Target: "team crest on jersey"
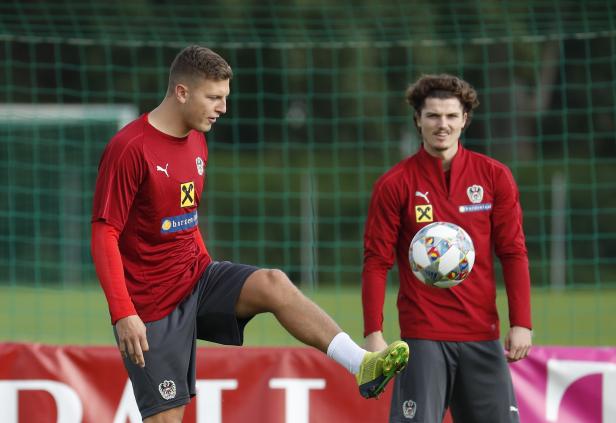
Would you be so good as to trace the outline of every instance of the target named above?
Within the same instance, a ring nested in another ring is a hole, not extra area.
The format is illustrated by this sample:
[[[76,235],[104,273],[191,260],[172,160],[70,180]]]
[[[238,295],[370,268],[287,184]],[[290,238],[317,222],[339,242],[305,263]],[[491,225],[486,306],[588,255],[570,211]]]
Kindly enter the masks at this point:
[[[471,202],[471,203],[476,204],[480,203],[483,199],[483,187],[479,185],[472,185],[467,188],[467,193],[468,197]]]
[[[164,380],[163,382],[159,384],[158,388],[161,395],[165,400],[169,400],[175,398],[176,396],[176,387],[175,383],[171,380]]]
[[[201,157],[197,157],[196,159],[196,163],[197,171],[200,176],[202,176],[204,172],[204,162],[202,158]]]
[[[425,205],[415,205],[416,222],[420,223],[431,222],[433,221],[433,210],[432,205],[429,204]]]
[[[189,207],[195,205],[195,189],[194,182],[190,181],[192,182],[182,183],[180,187],[180,197],[181,201],[180,203],[180,207]]]

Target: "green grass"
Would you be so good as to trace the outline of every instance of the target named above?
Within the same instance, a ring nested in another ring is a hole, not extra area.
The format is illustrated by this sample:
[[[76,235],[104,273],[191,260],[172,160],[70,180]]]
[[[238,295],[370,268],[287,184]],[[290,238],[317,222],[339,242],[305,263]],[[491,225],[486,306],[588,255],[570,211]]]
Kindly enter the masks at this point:
[[[0,341],[35,342],[54,344],[112,344],[113,340],[106,302],[101,290],[97,288],[79,289],[51,289],[16,287],[0,287]],[[539,345],[616,345],[616,312],[616,288],[588,290],[571,290],[556,292],[545,289],[534,289],[532,297],[534,329],[534,344]],[[362,321],[360,288],[322,288],[307,295],[328,312],[350,336],[359,342],[362,338]],[[281,328],[271,315],[259,315],[247,326],[245,345],[301,345]],[[389,340],[399,337],[395,301],[396,293],[392,290],[387,293],[385,311],[385,336]],[[506,334],[507,316],[505,291],[498,291],[498,302],[502,324],[502,334]]]

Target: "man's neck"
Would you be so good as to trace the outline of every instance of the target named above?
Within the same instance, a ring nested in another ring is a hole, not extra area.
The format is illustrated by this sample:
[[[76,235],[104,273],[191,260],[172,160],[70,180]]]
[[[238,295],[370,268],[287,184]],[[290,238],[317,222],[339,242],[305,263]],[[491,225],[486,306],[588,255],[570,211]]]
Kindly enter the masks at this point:
[[[424,144],[424,148],[428,154],[436,158],[441,160],[443,170],[448,171],[454,158],[458,151],[458,144],[451,148],[443,151],[435,150],[430,148]]]
[[[159,105],[148,114],[148,122],[156,129],[168,135],[179,138],[187,136],[190,130],[183,124],[183,120],[179,114],[175,105],[171,104],[169,98],[165,98]]]

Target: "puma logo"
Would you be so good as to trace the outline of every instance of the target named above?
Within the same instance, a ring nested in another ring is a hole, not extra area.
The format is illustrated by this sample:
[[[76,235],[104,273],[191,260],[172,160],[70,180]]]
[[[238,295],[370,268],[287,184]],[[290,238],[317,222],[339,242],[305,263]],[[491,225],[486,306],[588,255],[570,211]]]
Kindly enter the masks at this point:
[[[430,204],[428,197],[429,192],[422,193],[418,191],[416,191],[415,194],[415,196],[418,196],[424,198],[427,203]]]
[[[168,165],[168,163],[167,163],[164,168],[158,165],[156,166],[156,170],[161,172],[165,173],[166,176],[169,177],[169,175],[167,171]]]

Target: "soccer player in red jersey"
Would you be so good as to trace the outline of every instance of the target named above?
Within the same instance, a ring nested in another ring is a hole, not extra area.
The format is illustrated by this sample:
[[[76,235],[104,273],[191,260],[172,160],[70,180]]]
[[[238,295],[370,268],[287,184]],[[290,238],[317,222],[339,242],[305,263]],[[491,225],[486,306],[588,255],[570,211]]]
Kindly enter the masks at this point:
[[[94,196],[91,249],[96,271],[108,302],[115,337],[131,382],[142,417],[147,422],[181,422],[186,403],[196,394],[196,338],[225,344],[242,345],[244,326],[255,314],[272,312],[283,327],[299,340],[324,352],[355,375],[362,397],[373,397],[379,394],[391,378],[405,366],[408,359],[408,345],[402,341],[397,341],[375,353],[365,351],[352,341],[329,316],[300,292],[282,271],[211,259],[199,230],[197,209],[201,199],[208,153],[204,135],[226,111],[226,101],[230,91],[231,68],[223,58],[209,49],[199,46],[189,46],[180,52],[171,65],[167,93],[159,106],[125,126],[110,140],[101,158]]]
[[[422,139],[421,150],[396,165],[379,178],[374,187],[365,226],[362,289],[365,345],[368,350],[377,351],[386,345],[382,332],[384,303],[387,272],[397,259],[399,272],[399,291],[397,303],[401,336],[409,345],[412,355],[407,367],[396,379],[390,417],[390,422],[415,421],[429,423],[441,423],[448,406],[456,422],[491,423],[520,421],[507,363],[525,358],[531,346],[530,278],[518,189],[509,169],[498,161],[464,148],[460,140],[461,133],[470,123],[473,111],[479,104],[476,91],[462,79],[449,75],[425,75],[410,86],[406,94],[407,101],[414,110],[413,119]],[[437,221],[451,222],[467,230],[474,243],[476,256],[471,275],[459,285],[446,290],[422,284],[412,273],[408,259],[409,244],[415,234],[424,226]],[[502,264],[509,307],[510,330],[505,339],[505,352],[499,341],[499,321],[495,302],[496,292],[492,254],[493,250]]]

